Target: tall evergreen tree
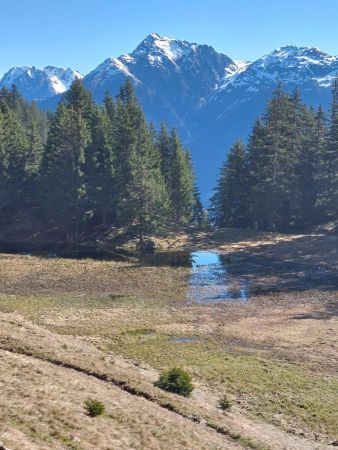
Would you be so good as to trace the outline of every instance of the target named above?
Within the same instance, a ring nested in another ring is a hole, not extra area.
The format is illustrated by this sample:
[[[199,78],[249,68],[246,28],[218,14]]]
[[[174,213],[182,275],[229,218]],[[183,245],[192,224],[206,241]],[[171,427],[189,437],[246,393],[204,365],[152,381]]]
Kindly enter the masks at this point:
[[[136,224],[139,230],[141,240],[143,240],[144,233],[155,232],[160,230],[168,218],[169,206],[168,194],[163,176],[161,172],[160,159],[157,147],[153,139],[152,130],[145,126],[139,129],[136,158],[136,163],[133,180],[134,184],[133,194],[134,218]]]
[[[252,224],[272,230],[276,228],[285,229],[290,225],[296,212],[296,207],[293,189],[295,181],[295,167],[300,147],[301,137],[299,126],[302,120],[303,111],[299,101],[299,94],[297,90],[292,98],[283,92],[282,86],[278,85],[271,100],[268,104],[267,111],[263,121],[259,120],[255,123],[249,143],[248,152],[250,195],[250,214]]]
[[[338,218],[338,76],[334,79],[333,90],[333,95],[331,107],[331,111],[327,145],[327,149],[329,177],[329,199],[328,210],[330,215],[335,218]]]
[[[137,157],[140,127],[145,128],[145,120],[139,104],[133,92],[131,82],[127,81],[121,88],[117,101],[116,114],[116,127],[115,140],[116,162],[116,187],[118,194],[116,204],[117,220],[120,225],[126,225],[131,223],[134,217],[135,208],[133,203],[134,197],[134,180],[138,159]]]
[[[268,133],[267,128],[261,119],[257,119],[254,125],[248,146],[248,165],[249,215],[249,219],[252,226],[258,226],[263,227],[267,226],[268,218],[271,213],[273,202],[272,193],[270,189],[272,152],[268,144]]]
[[[77,241],[79,226],[83,219],[83,205],[85,193],[84,175],[85,151],[90,141],[90,133],[87,125],[81,115],[72,108],[68,107],[61,103],[52,121],[42,165],[41,178],[41,191],[43,207],[47,218],[63,229],[69,241]]]
[[[303,228],[319,221],[324,218],[324,211],[320,204],[319,198],[321,181],[319,176],[320,164],[320,160],[325,148],[325,116],[321,107],[316,114],[313,111],[309,110],[304,113],[304,122],[302,128],[302,136],[300,149],[299,149],[295,172],[296,176],[294,194],[297,204],[296,223],[299,227]]]
[[[1,143],[1,148],[0,152],[1,158],[1,171],[2,197],[0,207],[9,206],[15,209],[19,207],[25,190],[24,184],[26,177],[25,170],[26,154],[28,145],[25,130],[12,110],[4,103],[1,107],[2,122]]]
[[[269,183],[270,193],[267,197],[269,204],[268,214],[266,218],[267,227],[271,230],[277,228],[286,230],[289,225],[290,219],[290,215],[293,209],[293,204],[294,196],[292,192],[292,182],[294,178],[294,165],[296,157],[295,153],[298,147],[297,143],[293,143],[296,134],[294,130],[290,128],[290,122],[289,118],[295,115],[292,110],[292,104],[288,95],[284,93],[280,84],[275,91],[273,97],[268,106],[266,121],[267,127],[267,143],[268,147],[271,152],[271,157],[269,167],[271,183]]]
[[[114,100],[111,95],[107,92],[106,92],[103,103],[105,112],[107,115],[111,124],[113,125],[115,123],[116,117],[116,106]]]
[[[166,127],[163,123],[160,126],[160,130],[157,136],[157,144],[159,151],[161,162],[161,169],[168,191],[171,191],[172,179],[171,181],[172,174],[173,153],[172,155],[173,146],[171,144],[170,136]]]
[[[194,198],[192,216],[192,223],[197,225],[201,227],[201,226],[205,226],[208,222],[208,214],[207,210],[203,208],[203,205],[201,199],[201,195],[196,182],[194,183],[193,196]]]
[[[101,111],[97,110],[95,116],[92,117],[91,141],[85,151],[85,162],[84,171],[86,187],[86,195],[90,212],[105,226],[110,225],[116,217],[115,206],[116,197],[115,184],[115,156],[113,147],[114,143],[111,128],[111,124],[110,119],[105,109]]]
[[[190,154],[184,149],[177,134],[176,130],[172,130],[170,141],[170,152],[172,156],[170,183],[169,193],[171,201],[172,215],[172,219],[177,223],[185,224],[190,222],[192,215],[192,210],[194,203],[194,179],[192,170]]]
[[[221,227],[245,227],[248,223],[248,175],[247,156],[245,146],[241,141],[237,141],[230,150],[226,160],[222,168],[216,189],[211,201],[211,211],[216,224]]]

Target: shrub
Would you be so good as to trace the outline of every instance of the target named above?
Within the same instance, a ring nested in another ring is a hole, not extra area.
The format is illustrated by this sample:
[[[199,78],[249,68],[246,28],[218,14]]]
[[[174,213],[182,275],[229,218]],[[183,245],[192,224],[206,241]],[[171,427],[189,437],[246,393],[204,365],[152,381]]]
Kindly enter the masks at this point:
[[[225,395],[219,399],[218,403],[218,407],[224,411],[229,410],[230,410],[232,406],[232,403]]]
[[[160,374],[159,378],[154,384],[155,386],[167,391],[181,395],[187,397],[190,395],[194,388],[192,383],[192,379],[190,374],[184,370],[180,368],[174,368],[163,372]]]
[[[105,405],[101,402],[95,399],[87,399],[85,403],[85,408],[88,415],[92,417],[96,417],[103,414],[105,410]]]

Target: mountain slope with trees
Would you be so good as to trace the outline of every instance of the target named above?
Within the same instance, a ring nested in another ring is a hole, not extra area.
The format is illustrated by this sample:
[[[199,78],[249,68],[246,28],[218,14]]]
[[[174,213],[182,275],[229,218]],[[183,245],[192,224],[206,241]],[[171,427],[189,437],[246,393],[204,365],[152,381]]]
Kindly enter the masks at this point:
[[[296,89],[291,95],[285,92],[281,84],[275,89],[273,97],[268,103],[264,116],[256,120],[248,144],[238,142],[232,147],[222,168],[220,176],[212,201],[211,211],[216,224],[220,226],[249,227],[271,230],[288,231],[292,229],[303,229],[311,225],[338,218],[338,78],[336,78],[332,90],[331,112],[327,117],[320,106],[316,112],[302,103],[300,91]]]
[[[125,80],[130,80],[147,119],[158,128],[161,122],[176,128],[182,140],[191,150],[201,192],[205,201],[210,197],[217,172],[224,155],[224,148],[228,148],[238,138],[247,140],[255,117],[263,113],[265,104],[271,96],[278,82],[282,81],[286,91],[291,94],[297,87],[301,89],[304,103],[316,108],[321,104],[326,112],[330,101],[330,86],[338,69],[338,57],[315,48],[288,46],[277,49],[253,62],[237,61],[217,51],[210,46],[193,43],[153,33],[145,38],[132,52],[105,60],[84,77],[84,84],[99,104],[103,103],[107,91],[115,98]],[[80,76],[76,71],[70,71],[49,67],[41,70],[29,67],[11,69],[0,82],[0,87],[10,88],[14,82],[28,100],[36,99],[41,107],[47,110],[55,110],[71,77]],[[60,94],[51,97],[52,92]]]

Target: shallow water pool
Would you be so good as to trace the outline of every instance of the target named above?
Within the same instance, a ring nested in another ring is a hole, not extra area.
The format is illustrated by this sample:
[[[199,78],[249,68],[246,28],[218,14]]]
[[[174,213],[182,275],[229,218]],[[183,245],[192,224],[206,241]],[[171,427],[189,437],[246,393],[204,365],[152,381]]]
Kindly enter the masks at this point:
[[[188,300],[200,303],[211,302],[219,302],[233,300],[247,301],[249,296],[248,291],[248,282],[239,276],[229,273],[228,266],[225,255],[217,252],[201,251],[191,253],[192,263],[192,267],[189,282],[189,288],[187,296]]]

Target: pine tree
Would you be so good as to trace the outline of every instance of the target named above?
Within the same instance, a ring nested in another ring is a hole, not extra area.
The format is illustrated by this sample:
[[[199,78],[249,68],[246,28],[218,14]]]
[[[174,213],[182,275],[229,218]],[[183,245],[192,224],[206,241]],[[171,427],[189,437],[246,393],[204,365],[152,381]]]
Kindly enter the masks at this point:
[[[329,194],[328,211],[331,216],[338,219],[338,75],[335,79],[333,86],[333,97],[331,107],[331,114],[328,134],[327,149],[329,180]]]
[[[134,197],[133,201],[135,222],[139,231],[141,242],[145,233],[151,233],[160,231],[168,218],[169,207],[168,194],[163,176],[161,172],[160,159],[157,147],[153,139],[153,132],[145,125],[139,129],[136,159],[136,164],[133,181],[134,183],[133,189]]]
[[[118,194],[116,202],[117,221],[119,225],[128,225],[133,221],[135,210],[133,202],[134,198],[134,179],[138,161],[137,155],[139,136],[139,130],[141,126],[144,128],[145,120],[137,99],[134,95],[131,83],[128,80],[121,88],[117,101],[116,114],[115,148],[116,154],[116,187]]]
[[[267,111],[263,121],[259,120],[255,123],[248,147],[248,153],[250,196],[250,211],[251,223],[262,228],[266,228],[272,230],[277,228],[286,230],[294,219],[296,208],[294,193],[295,179],[295,168],[301,141],[301,137],[299,125],[302,121],[303,109],[300,103],[298,90],[292,98],[283,92],[282,86],[278,85],[271,100],[268,104]]]
[[[1,152],[1,169],[2,199],[0,207],[7,206],[14,210],[20,207],[25,190],[24,187],[24,182],[26,178],[25,169],[25,160],[28,143],[26,134],[24,128],[21,124],[13,111],[11,111],[7,105],[2,105],[2,121]]]
[[[202,204],[200,192],[198,188],[196,181],[194,184],[193,195],[194,199],[193,206],[192,217],[191,222],[196,225],[200,227],[207,225],[208,221],[208,214],[207,210],[203,208],[203,204]]]
[[[289,112],[286,118],[287,127],[286,132],[285,173],[286,182],[284,195],[286,208],[284,210],[285,213],[283,226],[286,230],[296,224],[300,209],[300,199],[298,195],[297,188],[298,179],[297,168],[301,153],[304,151],[304,146],[308,140],[307,132],[312,135],[312,128],[314,125],[311,118],[311,113],[301,101],[301,92],[297,87],[289,99]]]
[[[317,223],[324,218],[324,212],[320,205],[319,197],[320,195],[320,187],[321,181],[319,175],[321,156],[325,148],[325,116],[321,107],[316,114],[312,111],[306,111],[304,115],[303,131],[301,143],[296,164],[295,197],[297,201],[297,205],[296,224],[301,228]]]
[[[157,136],[157,144],[161,160],[161,171],[165,181],[168,191],[170,191],[172,183],[171,179],[172,175],[172,170],[173,156],[172,151],[173,149],[171,143],[170,136],[166,127],[163,123],[160,126],[160,130]]]
[[[257,119],[255,123],[249,140],[248,149],[248,193],[249,199],[248,203],[250,224],[255,227],[259,227],[263,228],[267,227],[268,218],[271,214],[271,210],[273,206],[273,201],[272,192],[270,189],[270,185],[272,178],[272,171],[271,164],[273,156],[268,140],[268,131],[266,126],[261,119]]]
[[[295,151],[297,144],[292,142],[295,136],[294,128],[290,128],[290,122],[289,118],[294,116],[292,109],[292,104],[288,95],[284,93],[280,84],[275,91],[272,99],[268,105],[267,118],[267,144],[271,152],[270,169],[270,193],[267,197],[269,201],[269,210],[267,218],[267,227],[271,230],[277,228],[286,230],[290,224],[290,214],[292,213],[294,196],[292,192],[292,182],[294,178]]]
[[[211,210],[213,218],[217,226],[224,227],[245,227],[248,223],[248,175],[247,156],[245,146],[241,141],[237,141],[230,150],[226,160],[221,169],[220,177],[213,197],[211,201]]]
[[[41,188],[42,202],[47,219],[60,227],[64,230],[68,240],[73,242],[78,239],[79,226],[83,219],[83,205],[85,193],[84,176],[83,170],[85,161],[85,150],[90,141],[90,133],[87,125],[79,112],[61,103],[52,121],[41,170]]]
[[[7,194],[7,188],[8,166],[8,161],[7,152],[5,144],[6,141],[5,136],[5,123],[4,110],[3,112],[4,105],[2,105],[0,109],[0,212],[5,205],[8,201]]]
[[[92,132],[90,145],[86,148],[85,155],[86,162],[84,167],[84,171],[88,204],[91,214],[97,217],[104,226],[110,225],[114,220],[116,216],[115,207],[116,194],[115,187],[115,156],[113,146],[113,141],[110,118],[104,108],[103,112],[98,110],[92,121]]]
[[[114,100],[111,95],[107,92],[106,92],[103,103],[105,112],[107,115],[111,124],[113,125],[115,121],[116,117],[116,106]]]
[[[186,224],[190,222],[192,215],[192,210],[194,203],[194,179],[192,170],[190,154],[184,149],[177,134],[176,130],[172,130],[170,142],[172,158],[169,193],[171,202],[172,214],[172,219],[177,223]]]
[[[27,119],[27,128],[26,132],[27,138],[27,148],[24,157],[24,177],[21,182],[25,190],[22,201],[28,205],[33,205],[38,200],[37,198],[38,180],[44,148],[36,116],[34,114],[30,113]]]
[[[66,107],[74,110],[77,114],[81,115],[82,120],[84,120],[89,128],[92,126],[92,123],[95,118],[97,107],[94,103],[90,92],[85,89],[81,80],[76,78],[69,90],[65,93],[62,101]]]
[[[40,133],[38,125],[36,119],[33,115],[29,117],[27,127],[27,136],[28,146],[26,154],[25,166],[25,170],[28,177],[37,175],[39,171],[40,166],[43,152],[43,144]]]
[[[2,114],[2,128],[0,140],[1,151],[0,152],[1,180],[2,199],[6,198],[5,203],[10,204],[13,210],[17,213],[23,208],[32,204],[43,150],[43,140],[48,126],[46,113],[39,111],[34,103],[30,104],[20,96],[16,88],[14,86],[12,90],[0,89],[0,107]]]

